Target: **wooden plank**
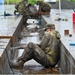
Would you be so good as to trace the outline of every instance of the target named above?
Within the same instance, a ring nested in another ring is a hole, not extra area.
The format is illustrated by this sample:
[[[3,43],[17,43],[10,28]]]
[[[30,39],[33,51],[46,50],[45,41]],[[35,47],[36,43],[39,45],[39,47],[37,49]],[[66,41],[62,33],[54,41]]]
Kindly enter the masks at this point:
[[[0,39],[4,39],[9,38],[11,42],[11,46],[13,46],[14,38],[13,36],[0,36]]]

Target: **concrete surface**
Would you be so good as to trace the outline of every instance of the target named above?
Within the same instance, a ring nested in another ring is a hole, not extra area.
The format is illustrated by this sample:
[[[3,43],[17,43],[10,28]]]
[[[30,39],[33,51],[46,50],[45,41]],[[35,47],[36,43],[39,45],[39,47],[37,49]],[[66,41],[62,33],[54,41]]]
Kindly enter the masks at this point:
[[[10,39],[0,39],[0,57],[1,57],[3,53],[5,48],[6,48],[8,43],[9,43]]]
[[[0,74],[5,74],[6,72],[6,74],[10,73],[10,68],[8,63],[9,63],[8,57],[9,57],[10,60],[11,56],[10,58],[11,51],[9,49],[11,45],[10,40],[11,39],[0,39]],[[7,55],[8,53],[8,56]]]
[[[61,9],[75,9],[75,2],[71,2],[70,0],[60,0],[61,2]],[[57,3],[51,5],[51,8],[54,9],[59,9],[59,2],[55,2]]]
[[[18,39],[19,35],[19,34],[21,30],[21,27],[23,26],[21,26],[23,22],[22,17],[23,16],[13,16],[15,15],[11,16],[5,16],[4,18],[3,14],[4,16],[4,11],[6,11],[6,13],[13,14],[14,10],[14,5],[6,5],[3,7],[2,5],[3,9],[1,9],[0,14],[0,74],[9,74],[10,72],[10,68],[8,58],[11,59],[13,59],[15,57],[14,53],[15,55],[15,51],[17,53],[15,50],[10,51],[12,50],[10,50],[11,46],[15,46],[14,45],[16,46],[18,44],[19,38]],[[6,51],[7,49],[7,53]]]

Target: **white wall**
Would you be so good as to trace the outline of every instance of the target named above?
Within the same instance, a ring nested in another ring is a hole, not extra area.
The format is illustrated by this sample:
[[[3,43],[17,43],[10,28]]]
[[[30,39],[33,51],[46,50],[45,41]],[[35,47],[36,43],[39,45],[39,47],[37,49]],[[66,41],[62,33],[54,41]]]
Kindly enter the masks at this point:
[[[56,0],[44,0],[44,2],[56,2]]]

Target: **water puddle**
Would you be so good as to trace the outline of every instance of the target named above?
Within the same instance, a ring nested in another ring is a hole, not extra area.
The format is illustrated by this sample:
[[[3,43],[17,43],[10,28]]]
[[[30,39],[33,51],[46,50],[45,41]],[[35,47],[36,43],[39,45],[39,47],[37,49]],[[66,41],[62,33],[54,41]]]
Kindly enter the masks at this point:
[[[28,25],[27,27],[28,29],[39,28],[39,26],[34,24],[35,25]]]

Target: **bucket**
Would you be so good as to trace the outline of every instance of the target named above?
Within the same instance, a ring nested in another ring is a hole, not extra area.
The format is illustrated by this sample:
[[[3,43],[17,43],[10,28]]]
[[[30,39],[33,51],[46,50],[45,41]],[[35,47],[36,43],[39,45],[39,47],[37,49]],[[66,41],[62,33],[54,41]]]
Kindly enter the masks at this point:
[[[73,26],[73,30],[75,34],[75,9],[74,12],[72,15]]]
[[[27,24],[38,24],[39,23],[37,19],[28,19],[27,22]]]
[[[73,22],[74,24],[75,22],[75,11],[72,16]]]

